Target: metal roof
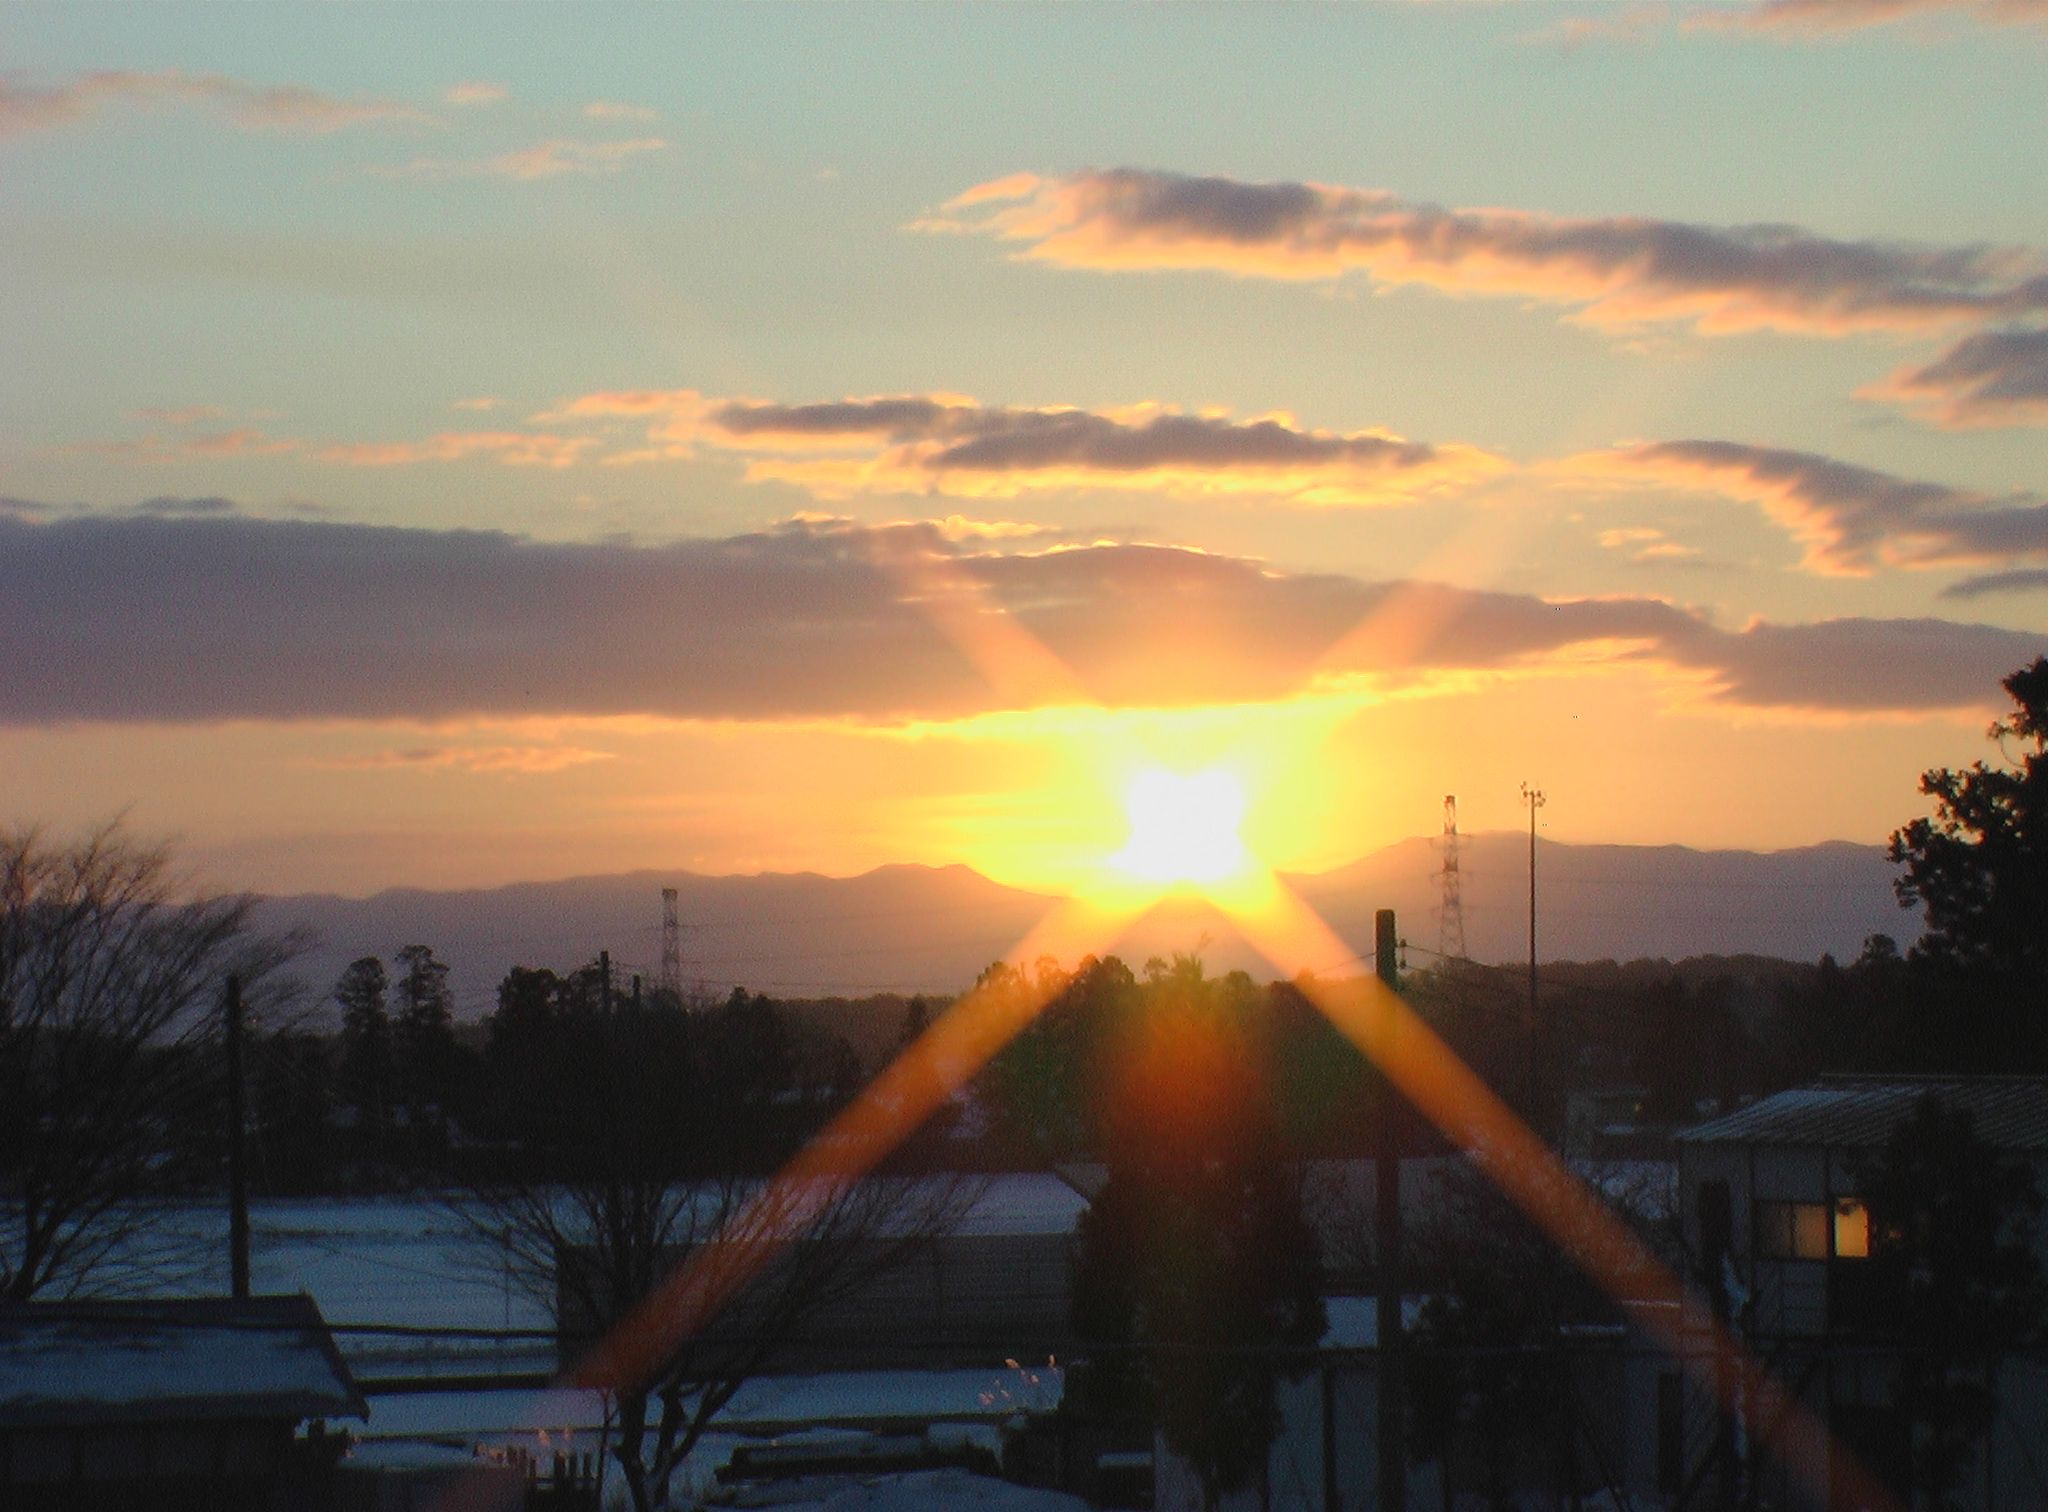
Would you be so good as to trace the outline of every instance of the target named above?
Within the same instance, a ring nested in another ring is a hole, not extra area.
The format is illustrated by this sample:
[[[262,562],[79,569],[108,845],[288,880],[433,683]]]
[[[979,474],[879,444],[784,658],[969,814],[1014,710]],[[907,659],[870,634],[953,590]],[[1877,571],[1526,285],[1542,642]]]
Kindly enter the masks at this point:
[[[313,1299],[303,1294],[236,1299],[32,1302],[0,1307],[0,1427],[227,1420],[299,1421],[320,1416],[367,1416],[367,1407]]]
[[[1922,1098],[1931,1096],[1972,1116],[1978,1136],[1997,1149],[2048,1152],[2048,1079],[2010,1076],[1937,1076],[1923,1077],[1832,1076],[1782,1092],[1678,1133],[1676,1139],[1689,1143],[1743,1143],[1868,1149],[1882,1145]]]

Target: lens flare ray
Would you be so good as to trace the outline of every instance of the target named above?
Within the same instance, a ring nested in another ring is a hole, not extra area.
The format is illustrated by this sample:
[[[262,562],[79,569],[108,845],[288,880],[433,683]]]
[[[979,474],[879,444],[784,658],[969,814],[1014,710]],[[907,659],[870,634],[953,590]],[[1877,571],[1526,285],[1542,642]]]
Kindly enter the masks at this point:
[[[1833,1442],[1825,1426],[1776,1381],[1714,1317],[1708,1302],[1671,1272],[1490,1088],[1386,985],[1370,974],[1331,982],[1303,973],[1296,983],[1332,1024],[1377,1065],[1394,1086],[1617,1303],[1650,1303],[1634,1309],[1636,1322],[1728,1412],[1744,1414],[1757,1437],[1820,1506],[1840,1504],[1893,1512],[1897,1503],[1877,1480]],[[1348,958],[1348,947],[1293,890],[1269,871],[1262,881],[1260,906],[1229,910],[1249,941],[1281,972],[1299,971],[1308,962]]]
[[[1894,1499],[1714,1317],[1705,1301],[1685,1286],[1397,996],[1372,976],[1330,983],[1304,973],[1298,984],[1335,1027],[1615,1300],[1662,1304],[1637,1310],[1639,1324],[1729,1413],[1743,1413],[1756,1436],[1821,1506],[1843,1497],[1874,1512],[1896,1512]],[[1022,986],[976,988],[926,1030],[750,1200],[718,1236],[697,1251],[589,1352],[567,1378],[573,1384],[613,1391],[650,1381],[681,1343],[696,1335],[846,1190],[865,1176],[1011,1041],[1050,1002],[1054,984],[1025,973]],[[1079,685],[1058,658],[1012,616],[977,589],[938,577],[921,561],[887,561],[915,601],[994,682],[1072,697]],[[1240,851],[1238,861],[1204,891],[1283,975],[1352,955],[1342,940],[1291,888]],[[1071,960],[1114,943],[1129,923],[1173,886],[1201,879],[1185,869],[1176,878],[1146,879],[1068,903],[1043,920],[1006,958],[1030,964],[1042,956]],[[1428,636],[1431,618],[1397,611],[1361,623],[1348,640]]]

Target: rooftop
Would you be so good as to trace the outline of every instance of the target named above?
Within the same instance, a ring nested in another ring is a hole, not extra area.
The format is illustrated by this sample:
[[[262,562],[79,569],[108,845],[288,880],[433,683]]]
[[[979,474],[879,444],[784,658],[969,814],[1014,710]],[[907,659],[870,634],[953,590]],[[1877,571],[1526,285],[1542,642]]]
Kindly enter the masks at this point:
[[[200,1420],[291,1420],[333,1416],[367,1417],[367,1408],[314,1301],[304,1294],[237,1299],[33,1302],[0,1306],[0,1428],[45,1424],[75,1425]]]
[[[2010,1076],[1828,1076],[1808,1085],[1792,1088],[1678,1133],[1677,1139],[1688,1144],[1730,1142],[1870,1149],[1881,1145],[1921,1099],[1930,1095],[1971,1114],[1978,1135],[1994,1147],[2007,1150],[2048,1152],[2048,1079]]]

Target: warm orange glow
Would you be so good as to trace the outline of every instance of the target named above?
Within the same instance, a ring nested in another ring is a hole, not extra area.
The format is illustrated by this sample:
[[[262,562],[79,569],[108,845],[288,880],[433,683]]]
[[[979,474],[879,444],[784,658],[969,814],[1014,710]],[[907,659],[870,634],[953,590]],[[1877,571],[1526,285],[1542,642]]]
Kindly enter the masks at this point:
[[[1369,975],[1331,984],[1313,974],[1352,956],[1342,940],[1270,868],[1255,861],[1238,832],[1245,819],[1244,783],[1221,765],[1186,775],[1155,766],[1138,769],[1126,794],[1129,838],[1110,863],[1124,885],[1094,888],[1045,919],[1008,958],[1074,960],[1112,945],[1135,916],[1168,889],[1193,886],[1223,909],[1282,975],[1293,976],[1335,1027],[1375,1061],[1389,1081],[1617,1301],[1648,1302],[1637,1319],[1727,1410],[1761,1414],[1760,1438],[1818,1500],[1838,1491],[1875,1509],[1894,1505],[1879,1485],[1829,1441],[1826,1430],[1714,1321],[1710,1311],[1390,989]],[[804,1232],[837,1195],[865,1176],[1044,1009],[1057,977],[1025,974],[976,988],[933,1024],[748,1203],[715,1241],[699,1249],[583,1359],[570,1379],[608,1390],[648,1380],[677,1344],[705,1326],[781,1249]],[[1069,670],[1010,615],[986,613],[980,594],[894,563],[935,620],[991,679],[1065,691],[1072,688]],[[1431,615],[1398,605],[1390,615],[1370,616],[1353,636],[1412,638],[1432,633]]]

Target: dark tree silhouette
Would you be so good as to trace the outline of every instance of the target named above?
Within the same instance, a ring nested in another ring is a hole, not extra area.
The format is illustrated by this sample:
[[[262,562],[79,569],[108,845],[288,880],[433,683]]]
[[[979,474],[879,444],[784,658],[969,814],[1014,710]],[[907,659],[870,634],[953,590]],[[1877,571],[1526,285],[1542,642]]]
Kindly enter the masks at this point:
[[[590,1343],[625,1317],[676,1267],[707,1258],[712,1265],[733,1263],[716,1244],[763,1190],[764,1178],[808,1131],[780,1095],[794,1084],[788,1038],[769,999],[737,992],[724,1006],[696,1014],[659,997],[643,1006],[607,997],[593,968],[562,977],[521,968],[507,975],[488,1025],[494,1132],[519,1147],[511,1168],[473,1182],[454,1207],[478,1235],[503,1246],[516,1275],[557,1315],[566,1333]],[[617,1393],[614,1459],[639,1512],[670,1505],[670,1478],[745,1382],[766,1370],[807,1321],[949,1229],[982,1188],[945,1178],[866,1180],[824,1178],[805,1187],[777,1236],[790,1241],[707,1328],[685,1339]]]
[[[1021,1154],[1046,1162],[1073,1159],[1096,1148],[1095,1113],[1106,1093],[1100,1082],[1105,1065],[1104,1048],[1140,1010],[1140,988],[1127,966],[1116,956],[1101,958],[1085,957],[1045,1006],[993,1061],[983,1077],[1003,1145]],[[1014,991],[1028,990],[1012,968],[1004,966],[983,973],[983,988],[1003,982]]]
[[[450,1098],[457,1055],[452,1026],[452,995],[447,981],[449,969],[428,946],[414,944],[402,948],[392,960],[398,971],[394,981],[396,1008],[392,1024],[398,1080],[404,1091],[410,1125],[416,1131],[435,1125]]]
[[[1320,1244],[1303,1211],[1302,1168],[1287,1157],[1253,1023],[1265,1000],[1240,975],[1209,981],[1195,956],[1149,966],[1143,1012],[1110,1026],[1102,1134],[1109,1176],[1081,1221],[1073,1303],[1076,1327],[1092,1351],[1074,1386],[1082,1409],[1145,1411],[1199,1476],[1209,1500],[1247,1483],[1261,1468],[1278,1427],[1277,1383],[1321,1337],[1327,1322],[1320,1291]]]
[[[2017,707],[2013,715],[1992,725],[1989,734],[2015,762],[1994,768],[1980,761],[1963,770],[1935,769],[1922,775],[1921,792],[1934,800],[1934,815],[1914,820],[1891,836],[1890,857],[1906,869],[1896,885],[1901,904],[1925,907],[1926,929],[1914,951],[1938,966],[2042,984],[2048,977],[2048,805],[2048,658],[2041,658],[2001,682]]]
[[[1571,1367],[1562,1342],[1565,1330],[1577,1325],[1614,1323],[1621,1316],[1615,1302],[1591,1279],[1592,1257],[1563,1247],[1525,1216],[1474,1166],[1462,1163],[1445,1171],[1413,1242],[1415,1269],[1436,1279],[1417,1324],[1410,1402],[1418,1456],[1448,1463],[1469,1456],[1479,1464],[1483,1493],[1492,1507],[1516,1506],[1531,1476],[1566,1485],[1574,1469],[1561,1455],[1573,1432]],[[1653,1242],[1661,1219],[1653,1194],[1602,1183],[1620,1216]]]
[[[299,947],[295,936],[268,936],[253,928],[254,898],[188,895],[174,873],[169,852],[107,826],[70,844],[52,843],[31,828],[0,832],[0,1299],[116,1288],[145,1274],[161,1281],[174,1255],[162,1224],[162,1205],[145,1200],[211,1171],[194,1169],[211,1152],[193,1131],[219,1127],[219,1010],[226,976],[240,974],[246,1002],[258,1013],[275,1005],[279,969]]]
[[[368,1129],[380,1130],[385,1126],[393,1081],[392,1031],[387,1003],[388,978],[382,960],[370,955],[352,962],[337,980],[332,995],[341,1010],[341,1072],[343,1097],[355,1107]]]
[[[2002,1156],[1978,1136],[1969,1114],[1928,1095],[1878,1151],[1852,1166],[1852,1175],[1870,1213],[1872,1239],[1866,1310],[1901,1347],[1896,1403],[1911,1433],[1910,1485],[1898,1488],[1913,1505],[1949,1508],[1995,1411],[1993,1368],[2000,1354],[2037,1341],[2044,1297],[2033,1235],[2042,1203],[2027,1162]]]

